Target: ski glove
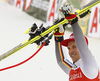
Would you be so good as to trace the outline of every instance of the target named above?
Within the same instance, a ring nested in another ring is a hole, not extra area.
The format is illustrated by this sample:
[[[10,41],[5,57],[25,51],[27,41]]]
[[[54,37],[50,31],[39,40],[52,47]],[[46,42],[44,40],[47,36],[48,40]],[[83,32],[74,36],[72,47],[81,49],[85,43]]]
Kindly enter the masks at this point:
[[[54,32],[55,40],[55,41],[59,42],[63,41],[64,29],[64,28],[60,23],[59,28],[57,28],[55,34]],[[58,23],[59,19],[55,19],[53,23],[54,24]]]
[[[69,22],[70,25],[71,23],[71,25],[77,22],[78,20],[78,19],[74,11],[74,7],[72,5],[68,4],[66,6],[65,4],[62,8],[61,6],[61,10],[60,10],[63,14],[65,16],[65,20],[66,18]]]
[[[61,6],[61,10],[63,13],[65,15],[69,13],[74,13],[74,9],[73,5],[69,4],[64,5],[62,8]]]
[[[78,20],[78,16],[77,18],[76,14],[72,14],[68,13],[70,14],[66,14],[65,19],[66,19],[70,22],[68,23],[71,24],[71,25],[77,22]]]

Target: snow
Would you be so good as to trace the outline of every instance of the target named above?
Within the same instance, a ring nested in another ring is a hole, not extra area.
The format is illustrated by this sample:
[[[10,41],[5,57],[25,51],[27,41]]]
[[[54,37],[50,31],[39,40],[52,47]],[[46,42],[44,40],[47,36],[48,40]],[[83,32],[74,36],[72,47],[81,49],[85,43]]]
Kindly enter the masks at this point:
[[[61,70],[56,61],[55,52],[55,48],[54,39],[52,38],[49,46],[47,46],[43,47],[39,53],[34,57],[30,60],[24,64],[14,68],[8,70],[2,71],[0,73],[0,81],[53,81],[66,81],[68,80],[68,76]],[[7,3],[0,1],[0,55],[1,55],[17,45],[26,40],[29,38],[29,35],[24,33],[28,30],[27,29],[31,27],[33,23],[37,23],[38,26],[40,26],[43,22],[44,26],[48,26],[46,23],[40,20],[34,18],[30,16],[24,12],[21,11],[15,7],[10,5]],[[33,54],[34,54],[37,49],[38,49],[36,44],[31,44],[17,52],[5,59],[1,61],[0,62],[0,69],[6,67],[16,64],[20,62],[21,62],[29,57]],[[89,38],[88,36],[89,42],[89,47],[91,51],[95,57],[100,68],[100,58],[99,60],[100,55],[99,52],[100,52],[99,48],[100,44],[100,39]],[[72,33],[68,31],[67,31],[66,32],[65,36],[67,37]]]

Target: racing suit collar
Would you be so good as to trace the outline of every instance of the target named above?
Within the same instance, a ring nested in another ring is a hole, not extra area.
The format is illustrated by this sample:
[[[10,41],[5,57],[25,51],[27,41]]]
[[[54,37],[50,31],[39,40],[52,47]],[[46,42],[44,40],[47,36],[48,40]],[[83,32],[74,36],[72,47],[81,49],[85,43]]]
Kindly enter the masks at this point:
[[[83,62],[82,61],[80,58],[77,62],[73,63],[73,68],[77,68],[79,66],[81,66],[79,65]]]

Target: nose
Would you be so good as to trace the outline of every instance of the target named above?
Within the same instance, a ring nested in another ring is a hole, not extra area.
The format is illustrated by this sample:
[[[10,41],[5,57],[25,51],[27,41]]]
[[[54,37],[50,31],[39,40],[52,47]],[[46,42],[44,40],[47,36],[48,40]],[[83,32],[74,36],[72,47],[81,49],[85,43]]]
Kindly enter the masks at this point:
[[[69,54],[73,54],[74,53],[74,49],[71,48],[69,51]]]

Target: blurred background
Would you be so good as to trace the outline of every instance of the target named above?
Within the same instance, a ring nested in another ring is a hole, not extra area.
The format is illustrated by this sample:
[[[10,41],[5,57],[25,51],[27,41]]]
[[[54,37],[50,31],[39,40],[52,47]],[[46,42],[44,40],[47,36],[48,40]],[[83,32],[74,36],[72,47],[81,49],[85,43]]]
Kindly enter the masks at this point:
[[[0,0],[0,55],[1,55],[29,38],[29,35],[24,33],[33,25],[31,24],[35,23],[39,26],[43,23],[45,27],[52,25],[54,19],[58,18],[59,16],[59,10],[61,7],[62,6],[68,3],[72,4],[75,8],[75,10],[79,9],[85,5],[92,1],[93,0]],[[2,71],[0,73],[0,80],[3,81],[41,81],[39,80],[45,81],[49,81],[53,80],[58,81],[68,81],[68,75],[65,74],[58,65],[56,61],[55,52],[55,48],[54,39],[52,38],[49,46],[44,46],[38,54],[33,58],[24,64],[20,66],[8,70]],[[91,51],[94,57],[95,57],[99,67],[100,67],[100,43],[100,4],[98,4],[91,9],[91,14],[90,14],[83,18],[78,20],[78,22],[81,27],[84,34],[85,35],[88,37],[89,41],[89,48]],[[33,54],[34,54],[37,49],[38,49],[36,44],[31,44],[17,52],[5,59],[1,61],[0,62],[0,69],[6,67],[16,64],[26,59]],[[70,25],[68,25],[67,27],[66,25],[65,38],[68,38],[71,33],[72,33],[72,29]]]

